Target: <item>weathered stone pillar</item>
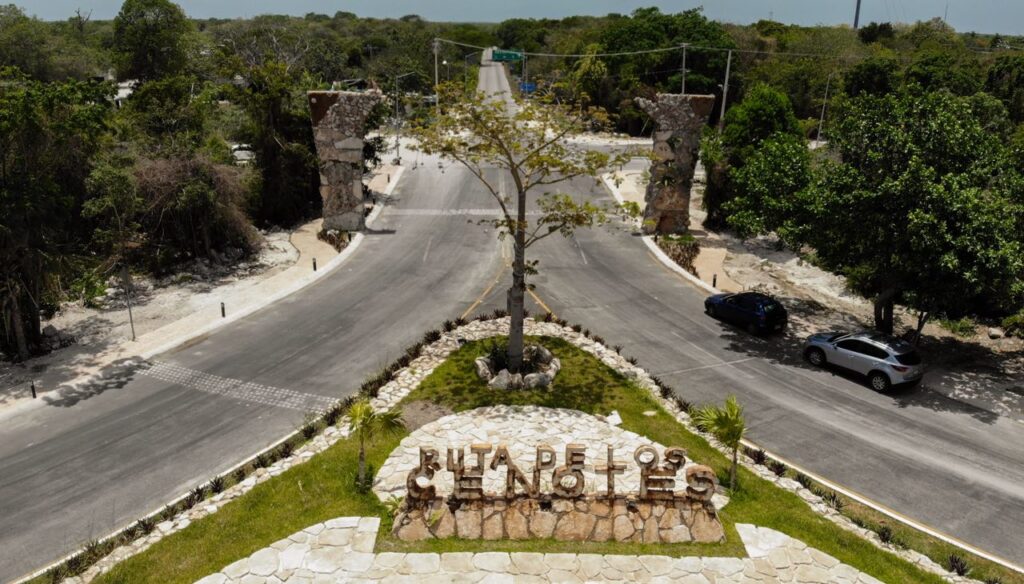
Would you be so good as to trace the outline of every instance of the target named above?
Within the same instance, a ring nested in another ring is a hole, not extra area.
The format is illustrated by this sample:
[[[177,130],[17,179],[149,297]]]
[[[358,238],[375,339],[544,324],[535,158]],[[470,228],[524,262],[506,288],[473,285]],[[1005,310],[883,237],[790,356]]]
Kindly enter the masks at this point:
[[[655,125],[653,135],[655,160],[650,169],[650,181],[646,189],[643,232],[666,234],[687,232],[689,224],[690,194],[702,131],[714,106],[716,96],[704,95],[658,94],[654,101],[641,98],[636,99],[639,106],[652,117]]]
[[[316,91],[308,92],[316,149],[320,164],[320,191],[323,202],[323,230],[359,231],[365,226],[363,210],[363,143],[365,122],[374,106],[382,100],[381,92],[375,90],[364,92]]]

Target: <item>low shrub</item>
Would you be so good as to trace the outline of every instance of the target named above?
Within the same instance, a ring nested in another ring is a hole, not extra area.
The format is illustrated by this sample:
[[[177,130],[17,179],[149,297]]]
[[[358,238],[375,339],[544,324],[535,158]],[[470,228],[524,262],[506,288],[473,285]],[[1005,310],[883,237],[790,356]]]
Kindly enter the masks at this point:
[[[450,332],[456,328],[456,327],[455,323],[451,320],[445,320],[442,326],[444,332]]]
[[[614,345],[612,348],[616,353],[621,355],[622,349],[623,349],[622,345]]]
[[[424,334],[423,339],[423,344],[430,344],[440,340],[442,333],[438,330],[431,330]]]
[[[457,328],[465,325],[469,322],[464,318],[460,316],[454,320],[455,327]]]
[[[554,321],[555,317],[553,313],[549,311],[543,315],[542,320],[542,321],[546,323],[550,323]]]
[[[499,308],[494,310],[491,314],[491,319],[500,319],[508,316],[508,311]]]
[[[765,465],[767,462],[767,455],[765,451],[761,449],[755,449],[748,447],[744,447],[744,454],[752,460],[755,464],[760,465]]]
[[[273,462],[272,458],[269,454],[265,453],[261,453],[256,456],[253,464],[257,468],[265,468],[269,466]]]
[[[966,576],[970,571],[970,567],[966,559],[955,553],[949,555],[947,562],[947,567],[950,571],[955,573],[960,576]]]
[[[294,446],[290,440],[287,440],[278,447],[277,451],[279,458],[284,459],[289,457],[293,454],[294,450]]]
[[[570,329],[577,333],[581,333],[582,331],[582,326],[578,324],[573,324]]]
[[[777,476],[781,477],[784,476],[788,468],[783,462],[776,460],[772,460],[767,463],[767,467]]]
[[[592,338],[595,342],[601,344],[601,345],[605,345],[605,339],[599,335],[594,335]]]
[[[215,494],[221,493],[224,489],[226,485],[226,482],[223,476],[214,476],[209,482],[209,487],[211,492]]]
[[[305,440],[309,440],[313,438],[316,434],[318,429],[315,420],[311,420],[304,424],[301,430],[302,435]]]
[[[1001,323],[1002,327],[1007,335],[1019,337],[1024,337],[1024,308],[1022,310],[1013,315],[1004,318]]]
[[[188,507],[192,507],[201,502],[202,502],[205,497],[206,491],[205,486],[199,485],[192,490],[185,499],[185,502]]]
[[[688,414],[691,414],[694,408],[693,404],[687,400],[681,397],[677,396],[675,398],[676,403],[680,410]]]
[[[635,366],[638,365],[638,360],[635,356],[631,356],[626,359],[626,361],[631,364]]]
[[[161,518],[166,521],[172,519],[176,515],[178,510],[177,505],[173,504],[169,504],[162,509],[160,513]]]
[[[585,337],[590,338],[590,330],[588,329],[583,329],[582,333]]]
[[[156,521],[151,517],[145,517],[140,519],[136,523],[136,530],[143,535],[147,535],[152,532],[155,527]]]
[[[959,337],[967,338],[973,336],[976,330],[976,323],[968,317],[964,317],[956,320],[946,319],[939,319],[939,325]]]
[[[845,503],[841,497],[834,491],[829,491],[821,495],[826,505],[827,505],[837,511],[841,511],[845,507]]]
[[[888,544],[892,542],[894,537],[894,534],[891,528],[887,525],[881,525],[876,531],[880,541],[883,543]]]
[[[232,477],[235,483],[236,484],[240,483],[245,480],[246,476],[246,471],[244,467],[240,467],[232,473]]]
[[[798,472],[795,476],[795,480],[804,488],[813,491],[814,484],[811,478],[803,473]]]

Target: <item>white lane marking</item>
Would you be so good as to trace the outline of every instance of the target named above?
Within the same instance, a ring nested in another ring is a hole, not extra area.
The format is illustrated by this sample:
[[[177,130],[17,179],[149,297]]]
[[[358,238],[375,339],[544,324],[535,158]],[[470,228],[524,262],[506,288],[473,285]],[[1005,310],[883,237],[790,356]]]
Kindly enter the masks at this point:
[[[432,240],[434,236],[433,235],[428,239],[423,256],[423,260],[422,258],[423,263],[427,263],[427,261],[430,249],[432,242]]]
[[[747,358],[728,362],[702,348],[693,342],[686,339],[675,331],[671,331],[672,334],[684,341],[698,351],[702,353],[718,363],[712,366],[725,365],[732,365],[732,364],[751,360],[754,358]],[[741,375],[749,379],[753,379],[755,376],[749,373],[734,367],[735,370]],[[699,367],[703,369],[708,367]]]
[[[195,370],[171,363],[155,361],[143,364],[139,369],[139,373],[157,379],[208,393],[250,402],[307,412],[321,412],[332,406],[337,400],[324,396],[311,394],[218,376]]]
[[[588,265],[588,261],[577,238],[573,235],[573,240],[578,250],[584,265]]]
[[[724,366],[732,366],[732,365],[749,361],[756,359],[757,358],[752,357],[729,361],[724,361],[712,364],[662,372],[657,373],[658,376],[684,373],[698,370],[714,368]],[[741,371],[741,373],[746,374]],[[749,377],[753,377],[748,375],[747,375]]]

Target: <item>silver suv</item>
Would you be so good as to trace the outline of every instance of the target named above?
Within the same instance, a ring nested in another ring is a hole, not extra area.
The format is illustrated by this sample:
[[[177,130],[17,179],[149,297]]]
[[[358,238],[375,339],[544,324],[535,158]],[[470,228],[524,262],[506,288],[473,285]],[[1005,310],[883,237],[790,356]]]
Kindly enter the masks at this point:
[[[921,358],[913,346],[906,341],[892,336],[871,332],[857,333],[819,333],[809,336],[804,347],[804,355],[809,362],[816,366],[823,366],[827,363],[865,375],[873,389],[880,392],[886,391],[894,385],[919,383],[923,377],[924,369]]]

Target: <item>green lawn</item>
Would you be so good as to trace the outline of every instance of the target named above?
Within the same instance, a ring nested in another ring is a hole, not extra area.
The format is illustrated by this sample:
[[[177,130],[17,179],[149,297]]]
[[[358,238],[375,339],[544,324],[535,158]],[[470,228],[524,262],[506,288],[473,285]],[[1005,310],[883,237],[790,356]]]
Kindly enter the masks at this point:
[[[358,448],[346,439],[301,465],[263,483],[213,515],[197,521],[117,566],[114,570],[96,581],[101,583],[192,582],[312,524],[340,516],[384,516],[378,549],[420,551],[573,551],[577,552],[690,555],[741,555],[743,550],[733,524],[752,523],[782,531],[886,582],[942,583],[939,579],[841,529],[817,515],[794,494],[788,493],[742,469],[739,476],[742,488],[721,513],[729,541],[719,544],[678,544],[644,545],[613,543],[572,544],[552,540],[496,542],[450,540],[413,543],[400,542],[387,535],[388,517],[375,495],[358,493],[353,486]],[[487,389],[473,374],[473,359],[486,351],[486,342],[467,343],[405,400],[429,400],[459,411],[492,404],[533,404],[577,409],[602,415],[617,409],[625,427],[662,444],[685,447],[693,460],[712,466],[721,477],[726,476],[729,461],[709,444],[680,425],[645,392],[586,353],[561,340],[546,338],[540,340],[560,358],[564,366],[550,390],[498,392]],[[368,453],[370,462],[378,468],[402,437],[373,442]],[[657,412],[654,417],[642,414],[649,409]]]

